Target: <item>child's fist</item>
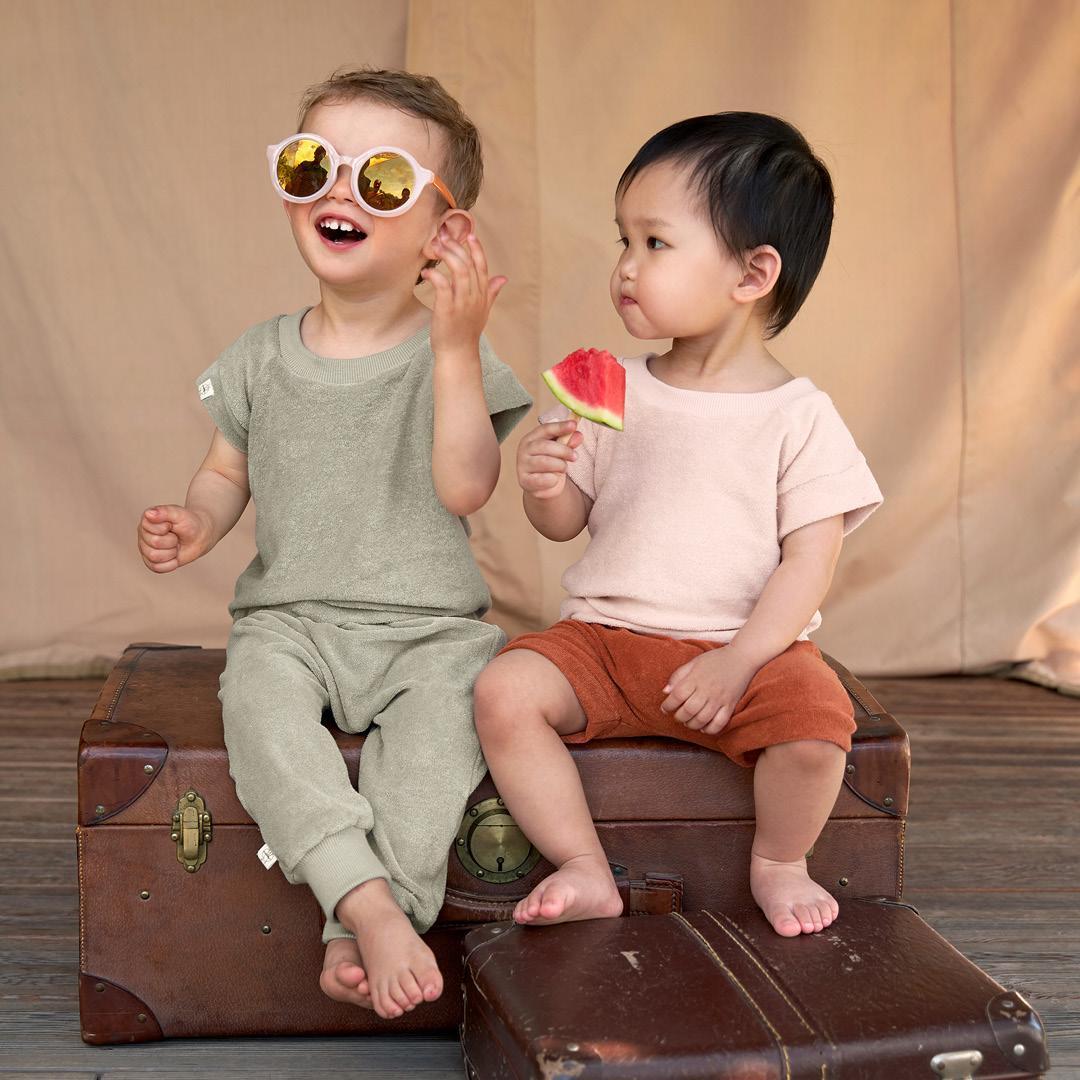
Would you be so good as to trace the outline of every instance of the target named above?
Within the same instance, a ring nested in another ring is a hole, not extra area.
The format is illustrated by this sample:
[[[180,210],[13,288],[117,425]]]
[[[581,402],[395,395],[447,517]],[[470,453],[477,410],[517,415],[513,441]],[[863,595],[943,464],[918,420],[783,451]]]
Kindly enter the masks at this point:
[[[209,530],[204,519],[186,508],[176,505],[159,505],[145,510],[140,518],[137,531],[139,551],[147,568],[156,573],[166,573],[192,562],[209,550]]]
[[[584,441],[584,436],[576,430],[578,419],[572,415],[570,419],[551,422],[542,422],[519,442],[517,454],[517,475],[519,484],[523,490],[538,499],[551,499],[559,496],[565,487],[567,462],[576,459],[575,448]]]

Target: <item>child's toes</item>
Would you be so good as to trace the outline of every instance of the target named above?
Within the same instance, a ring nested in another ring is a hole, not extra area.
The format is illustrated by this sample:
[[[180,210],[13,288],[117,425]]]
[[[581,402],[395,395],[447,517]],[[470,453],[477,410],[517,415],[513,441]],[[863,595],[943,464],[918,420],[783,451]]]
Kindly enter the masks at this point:
[[[366,990],[367,976],[363,968],[357,964],[345,962],[338,965],[334,970],[339,981],[344,985],[358,989],[363,985]]]
[[[402,1015],[402,1010],[394,1000],[389,991],[389,986],[382,986],[374,990],[372,996],[376,1012],[385,1019],[394,1019]]]
[[[767,918],[772,924],[777,933],[783,936],[798,936],[801,932],[801,924],[788,906],[778,906],[767,913]]]
[[[557,893],[552,890],[544,899],[540,907],[540,915],[546,919],[551,919],[556,918],[562,914],[566,906],[566,899],[562,893]]]
[[[436,962],[433,961],[415,971],[415,978],[420,990],[422,1000],[430,1001],[434,1000],[441,995],[443,988],[443,980]]]
[[[400,985],[402,992],[407,1000],[407,1008],[410,1010],[423,1001],[423,992],[414,974],[410,971],[405,971],[400,979]]]
[[[441,995],[443,988],[441,976],[437,971],[432,975],[422,976],[420,980],[424,1000],[429,1002],[435,1000]]]

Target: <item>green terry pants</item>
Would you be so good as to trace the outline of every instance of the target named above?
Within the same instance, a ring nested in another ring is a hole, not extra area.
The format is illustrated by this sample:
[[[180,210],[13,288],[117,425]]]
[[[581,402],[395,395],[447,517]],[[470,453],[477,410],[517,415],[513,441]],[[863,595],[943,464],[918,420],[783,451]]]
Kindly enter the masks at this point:
[[[473,723],[472,688],[477,675],[507,641],[502,629],[475,618],[362,611],[308,603],[251,612],[233,623],[219,689],[230,768],[240,802],[256,822],[289,882],[309,884],[327,917],[323,940],[352,936],[333,916],[338,901],[354,887],[377,876],[388,880],[393,895],[419,933],[431,927],[443,903],[448,854],[469,796],[487,771]],[[327,705],[340,730],[365,734],[356,790],[351,785],[343,757],[321,717]]]

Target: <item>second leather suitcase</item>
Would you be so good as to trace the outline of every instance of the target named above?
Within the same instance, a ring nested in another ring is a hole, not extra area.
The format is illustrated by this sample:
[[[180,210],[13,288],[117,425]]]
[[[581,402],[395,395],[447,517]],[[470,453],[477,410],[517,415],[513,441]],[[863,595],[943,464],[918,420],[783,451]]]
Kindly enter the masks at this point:
[[[908,1080],[1029,1077],[1049,1068],[1041,1022],[1023,997],[1000,986],[938,936],[910,906],[884,899],[843,900],[838,920],[821,932],[787,939],[775,933],[758,910],[700,911],[630,920],[606,919],[542,927],[494,925],[474,930],[466,938],[465,1014],[461,1039],[471,1080],[717,1080],[724,1077],[760,1080]]]

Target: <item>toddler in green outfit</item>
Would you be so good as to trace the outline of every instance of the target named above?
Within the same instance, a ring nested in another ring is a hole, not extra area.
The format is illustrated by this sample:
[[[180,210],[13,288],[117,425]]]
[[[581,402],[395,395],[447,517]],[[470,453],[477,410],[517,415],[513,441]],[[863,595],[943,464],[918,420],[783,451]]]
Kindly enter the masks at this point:
[[[306,882],[325,912],[323,991],[392,1019],[441,994],[443,982],[433,954],[418,935],[433,924],[443,901],[448,852],[469,795],[486,771],[472,715],[472,682],[507,639],[501,629],[480,619],[492,600],[469,546],[468,516],[486,503],[500,474],[500,444],[531,406],[531,398],[481,334],[505,278],[490,278],[470,212],[482,180],[480,141],[474,125],[435,79],[403,72],[363,70],[339,74],[305,93],[297,133],[268,148],[269,170],[301,256],[320,283],[320,303],[251,327],[197,378],[198,391],[216,426],[209,452],[191,482],[185,504],[148,507],[138,523],[138,548],[149,570],[167,574],[207,553],[236,523],[251,497],[256,508],[256,555],[237,582],[226,665],[220,687],[226,743],[237,793],[290,882]],[[353,789],[337,746],[321,719],[325,709],[344,731],[366,733],[357,787]],[[414,296],[419,277],[434,287],[433,311]]]

